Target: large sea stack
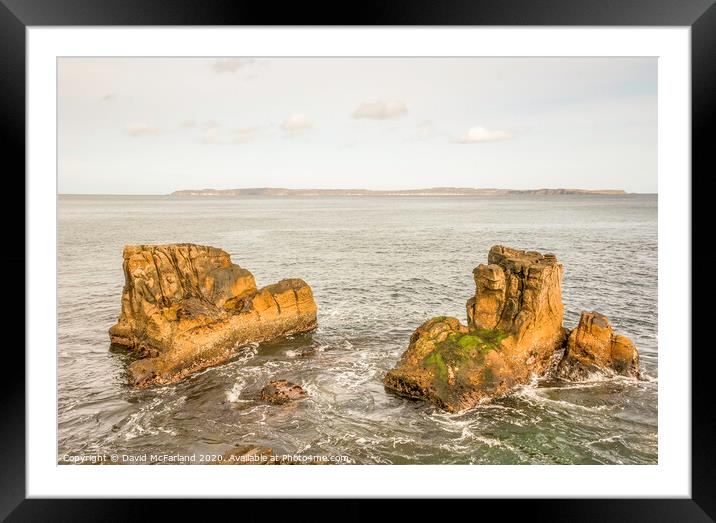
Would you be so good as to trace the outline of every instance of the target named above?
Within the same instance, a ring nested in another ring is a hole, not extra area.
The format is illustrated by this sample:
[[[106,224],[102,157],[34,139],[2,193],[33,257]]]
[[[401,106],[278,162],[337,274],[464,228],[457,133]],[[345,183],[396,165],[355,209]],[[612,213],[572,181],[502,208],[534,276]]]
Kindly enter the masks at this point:
[[[190,244],[171,244],[167,245],[133,245],[124,247],[123,264],[125,282],[122,298],[122,308],[117,324],[109,329],[111,344],[131,348],[139,358],[128,367],[130,383],[138,387],[175,382],[195,372],[228,360],[241,345],[312,330],[316,327],[316,307],[310,286],[300,279],[287,279],[257,290],[254,277],[249,271],[231,262],[229,254],[219,248]]]
[[[394,369],[388,372],[384,380],[386,387],[405,395],[427,400],[447,411],[456,412],[472,407],[481,400],[503,395],[518,385],[527,383],[534,376],[541,376],[551,369],[556,357],[561,355],[569,341],[561,376],[570,379],[585,379],[594,372],[617,373],[638,375],[638,356],[632,342],[623,336],[613,337],[611,331],[597,334],[598,342],[584,334],[589,329],[581,323],[572,335],[563,326],[563,305],[561,297],[561,283],[563,268],[554,255],[514,249],[498,245],[491,248],[486,265],[482,264],[473,270],[476,292],[467,302],[468,326],[462,325],[456,317],[438,317],[427,321],[413,333],[407,349]],[[605,354],[599,357],[592,353],[597,350]],[[632,347],[635,355],[627,354]]]

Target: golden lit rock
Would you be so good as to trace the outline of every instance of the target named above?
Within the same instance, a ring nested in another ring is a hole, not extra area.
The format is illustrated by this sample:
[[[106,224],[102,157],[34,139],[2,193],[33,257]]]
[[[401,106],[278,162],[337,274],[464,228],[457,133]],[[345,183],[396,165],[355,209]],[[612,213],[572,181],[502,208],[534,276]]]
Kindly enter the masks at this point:
[[[111,344],[132,348],[140,359],[129,365],[130,382],[139,387],[175,382],[199,370],[224,362],[232,356],[236,347],[277,337],[311,330],[316,327],[316,307],[310,287],[301,279],[288,279],[257,290],[253,274],[230,261],[228,253],[217,248],[190,244],[126,246],[123,253],[125,282],[122,298],[122,309],[117,324],[109,329]]]

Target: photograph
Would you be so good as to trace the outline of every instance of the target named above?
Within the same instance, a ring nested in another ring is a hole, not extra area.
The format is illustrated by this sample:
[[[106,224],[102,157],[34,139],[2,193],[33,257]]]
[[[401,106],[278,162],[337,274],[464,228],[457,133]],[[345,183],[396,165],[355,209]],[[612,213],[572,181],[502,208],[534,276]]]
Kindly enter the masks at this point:
[[[299,57],[239,56],[167,57],[70,56],[57,58],[57,465],[522,465],[654,465],[659,464],[657,143],[658,57]]]

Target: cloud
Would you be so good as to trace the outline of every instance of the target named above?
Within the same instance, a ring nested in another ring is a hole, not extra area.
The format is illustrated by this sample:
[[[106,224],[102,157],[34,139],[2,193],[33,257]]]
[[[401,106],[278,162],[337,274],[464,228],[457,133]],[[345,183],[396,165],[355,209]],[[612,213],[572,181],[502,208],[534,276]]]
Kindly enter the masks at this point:
[[[455,143],[465,144],[472,143],[479,143],[495,141],[507,140],[512,138],[512,134],[508,132],[499,130],[489,130],[484,127],[477,126],[479,127],[474,127],[460,137],[454,140]]]
[[[237,72],[241,69],[255,64],[255,60],[251,58],[227,58],[223,59],[216,59],[212,66],[214,72],[221,74],[226,72],[232,74]]]
[[[235,144],[241,144],[253,140],[256,136],[258,129],[254,127],[247,128],[241,128],[233,130],[232,142]]]
[[[352,117],[356,119],[372,119],[379,120],[397,118],[407,113],[407,108],[405,103],[401,101],[378,101],[376,102],[362,102],[356,110],[352,113]]]
[[[220,138],[220,134],[216,127],[206,128],[201,136],[200,141],[203,144],[219,144],[224,143]]]
[[[221,131],[218,125],[213,127],[205,127],[199,140],[201,144],[214,145],[242,144],[255,139],[260,128],[256,127],[238,128],[231,131],[227,137],[227,131]]]
[[[127,125],[126,130],[129,135],[135,137],[148,136],[153,135],[157,135],[162,133],[162,129],[143,123],[136,123]]]
[[[307,131],[313,128],[313,122],[306,116],[302,114],[294,114],[282,122],[279,126],[289,135],[297,135]]]
[[[212,129],[217,128],[221,126],[221,124],[213,120],[210,120],[202,122],[191,119],[181,121],[178,126],[179,128],[190,129],[195,128]]]
[[[430,138],[434,135],[435,129],[433,123],[430,121],[424,121],[417,125],[416,131],[418,139],[425,139]]]

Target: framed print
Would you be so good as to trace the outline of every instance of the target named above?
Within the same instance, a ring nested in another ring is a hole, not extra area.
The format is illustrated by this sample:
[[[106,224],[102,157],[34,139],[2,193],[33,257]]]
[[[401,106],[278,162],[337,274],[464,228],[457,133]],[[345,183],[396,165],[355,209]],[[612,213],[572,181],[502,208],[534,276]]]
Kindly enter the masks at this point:
[[[713,415],[707,401],[710,352],[697,342],[708,306],[696,302],[708,293],[691,282],[712,260],[706,211],[695,202],[706,193],[707,127],[713,114],[715,9],[710,2],[628,2],[618,6],[552,1],[548,9],[516,3],[463,2],[368,5],[352,20],[332,19],[321,24],[292,7],[279,13],[220,2],[200,8],[188,3],[2,1],[3,81],[7,152],[26,181],[7,194],[26,193],[26,251],[9,246],[3,261],[12,281],[25,263],[26,332],[24,359],[13,349],[4,388],[8,401],[3,443],[2,515],[10,520],[124,518],[140,509],[136,498],[465,498],[519,498],[526,513],[559,521],[624,519],[708,521],[713,519]],[[17,300],[7,299],[7,317],[17,317]],[[7,224],[19,219],[7,206]]]

